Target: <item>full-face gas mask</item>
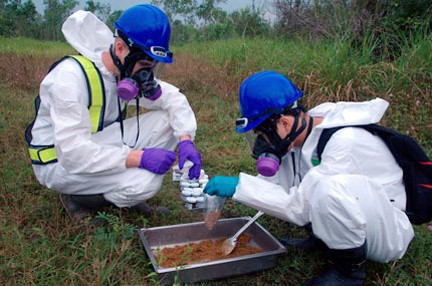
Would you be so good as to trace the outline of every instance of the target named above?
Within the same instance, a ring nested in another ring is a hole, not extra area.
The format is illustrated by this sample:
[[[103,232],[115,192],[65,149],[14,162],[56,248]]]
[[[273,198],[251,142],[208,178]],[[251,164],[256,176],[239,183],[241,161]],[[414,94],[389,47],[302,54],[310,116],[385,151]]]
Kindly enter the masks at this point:
[[[119,68],[120,74],[120,79],[117,85],[117,93],[120,98],[124,100],[129,101],[138,97],[143,97],[152,100],[158,99],[162,93],[161,88],[156,79],[155,72],[160,76],[164,63],[159,63],[150,57],[140,49],[131,47],[129,55],[125,59],[124,64],[121,64],[119,59],[115,54],[113,47],[111,47],[110,52],[115,64]],[[132,74],[133,68],[138,64],[143,66]]]
[[[288,152],[288,148],[307,126],[306,121],[303,117],[301,120],[301,126],[297,131],[298,124],[300,120],[299,110],[290,111],[290,115],[294,115],[294,123],[291,132],[284,138],[282,138],[278,135],[276,127],[276,120],[282,115],[274,115],[270,117],[254,129],[246,132],[246,139],[252,155],[257,160],[256,167],[259,174],[268,177],[274,176],[278,170],[283,156]],[[235,123],[240,125],[241,118]]]
[[[288,147],[292,142],[282,140],[277,133],[275,120],[281,115],[278,116],[273,116],[269,118],[252,130],[245,133],[246,137],[252,156],[257,160],[256,165],[257,172],[261,175],[268,177],[274,176],[279,169],[282,157],[286,154]]]
[[[259,174],[266,176],[271,176],[275,175],[279,168],[281,161],[281,156],[277,150],[267,141],[263,135],[259,135],[253,134],[251,131],[246,133],[246,139],[248,143],[252,157],[257,160],[256,164],[256,168]]]
[[[117,87],[117,94],[121,99],[129,101],[136,98],[137,96],[146,98],[152,100],[156,100],[161,96],[162,92],[160,86],[155,79],[154,74],[152,69],[143,68],[134,73],[133,77],[126,77],[119,81]]]

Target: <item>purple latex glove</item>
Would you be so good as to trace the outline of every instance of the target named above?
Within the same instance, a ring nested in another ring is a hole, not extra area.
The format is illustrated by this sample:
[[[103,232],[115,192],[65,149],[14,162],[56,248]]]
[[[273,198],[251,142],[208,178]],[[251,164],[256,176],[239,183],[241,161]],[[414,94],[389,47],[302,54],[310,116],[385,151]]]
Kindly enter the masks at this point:
[[[175,152],[169,150],[157,148],[146,148],[143,153],[141,159],[139,168],[143,168],[157,174],[164,174],[170,169],[176,158]]]
[[[189,179],[197,179],[200,177],[201,167],[202,166],[201,157],[200,153],[197,151],[192,141],[188,140],[183,140],[185,141],[181,141],[178,145],[179,165],[180,170],[181,168],[182,170],[186,161],[187,160],[191,161],[194,165],[189,169]]]

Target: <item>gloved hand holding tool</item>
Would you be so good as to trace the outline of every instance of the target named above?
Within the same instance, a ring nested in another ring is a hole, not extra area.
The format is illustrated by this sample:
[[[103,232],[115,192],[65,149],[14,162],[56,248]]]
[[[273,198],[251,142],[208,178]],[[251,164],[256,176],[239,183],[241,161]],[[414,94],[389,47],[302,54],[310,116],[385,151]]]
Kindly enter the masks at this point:
[[[212,178],[211,178],[204,188],[203,192],[208,194],[211,195],[216,195],[222,197],[228,198],[232,197],[236,190],[236,188],[239,182],[239,178],[238,177],[230,176],[216,176]]]
[[[175,152],[169,150],[158,148],[146,148],[142,154],[140,163],[139,168],[143,168],[157,174],[164,174],[170,169],[176,158]]]
[[[191,161],[194,165],[189,169],[189,179],[198,179],[200,176],[202,163],[201,160],[201,155],[196,149],[192,141],[190,140],[183,140],[178,144],[179,164],[179,168],[182,170],[186,161],[187,160]]]

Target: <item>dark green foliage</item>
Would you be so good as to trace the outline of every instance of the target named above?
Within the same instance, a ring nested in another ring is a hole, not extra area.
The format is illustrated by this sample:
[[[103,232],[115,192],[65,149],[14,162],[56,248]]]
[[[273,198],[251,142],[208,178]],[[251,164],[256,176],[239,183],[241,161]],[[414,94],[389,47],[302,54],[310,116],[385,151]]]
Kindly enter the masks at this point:
[[[110,4],[102,4],[98,2],[94,2],[93,0],[88,0],[86,3],[86,5],[83,10],[90,11],[99,17],[102,21],[107,22],[108,19],[110,15],[111,9],[111,8]]]
[[[34,27],[31,26],[39,19],[35,6],[32,1],[29,0],[24,3],[21,3],[21,0],[0,0],[0,35],[11,37],[12,36],[31,36],[34,31]]]
[[[44,14],[44,20],[41,24],[41,29],[44,32],[39,35],[40,39],[49,40],[60,40],[64,38],[61,32],[61,26],[64,20],[70,15],[72,10],[79,2],[74,0],[69,0],[55,1],[45,0],[46,8]]]
[[[172,33],[171,43],[178,45],[206,41],[221,40],[239,37],[256,37],[293,39],[300,37],[314,40],[350,38],[352,47],[363,48],[365,40],[373,47],[370,51],[374,61],[393,60],[401,55],[406,42],[412,41],[412,35],[420,31],[430,35],[432,22],[432,2],[428,0],[372,1],[350,1],[346,0],[328,1],[310,1],[294,0],[276,1],[272,4],[274,8],[274,23],[270,21],[267,9],[254,7],[255,1],[251,1],[251,6],[229,13],[217,7],[226,0],[153,0],[151,3],[162,8],[171,19]],[[64,19],[72,13],[78,4],[78,0],[44,0],[45,10],[43,15],[38,14],[32,1],[10,0],[0,0],[0,36],[23,36],[46,40],[63,40],[60,27]],[[111,11],[110,5],[88,0],[84,9],[93,12],[113,30],[113,23],[123,11]]]

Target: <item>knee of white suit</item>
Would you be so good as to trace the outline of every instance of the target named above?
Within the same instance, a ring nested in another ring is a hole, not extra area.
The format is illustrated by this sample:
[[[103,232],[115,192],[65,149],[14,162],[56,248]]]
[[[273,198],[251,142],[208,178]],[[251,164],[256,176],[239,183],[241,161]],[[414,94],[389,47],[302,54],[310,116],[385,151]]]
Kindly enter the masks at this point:
[[[358,201],[354,195],[350,192],[351,184],[341,175],[324,177],[316,186],[311,202],[310,216],[312,224],[313,231],[315,235],[326,243],[329,248],[336,249],[347,249],[361,246],[364,243],[366,235],[366,221]]]
[[[104,194],[105,198],[109,201],[113,203],[118,207],[130,207],[147,200],[153,197],[160,191],[163,180],[163,175],[158,175],[145,170],[137,169],[132,171],[137,175],[131,176],[127,179],[122,180],[115,186],[114,190]]]

